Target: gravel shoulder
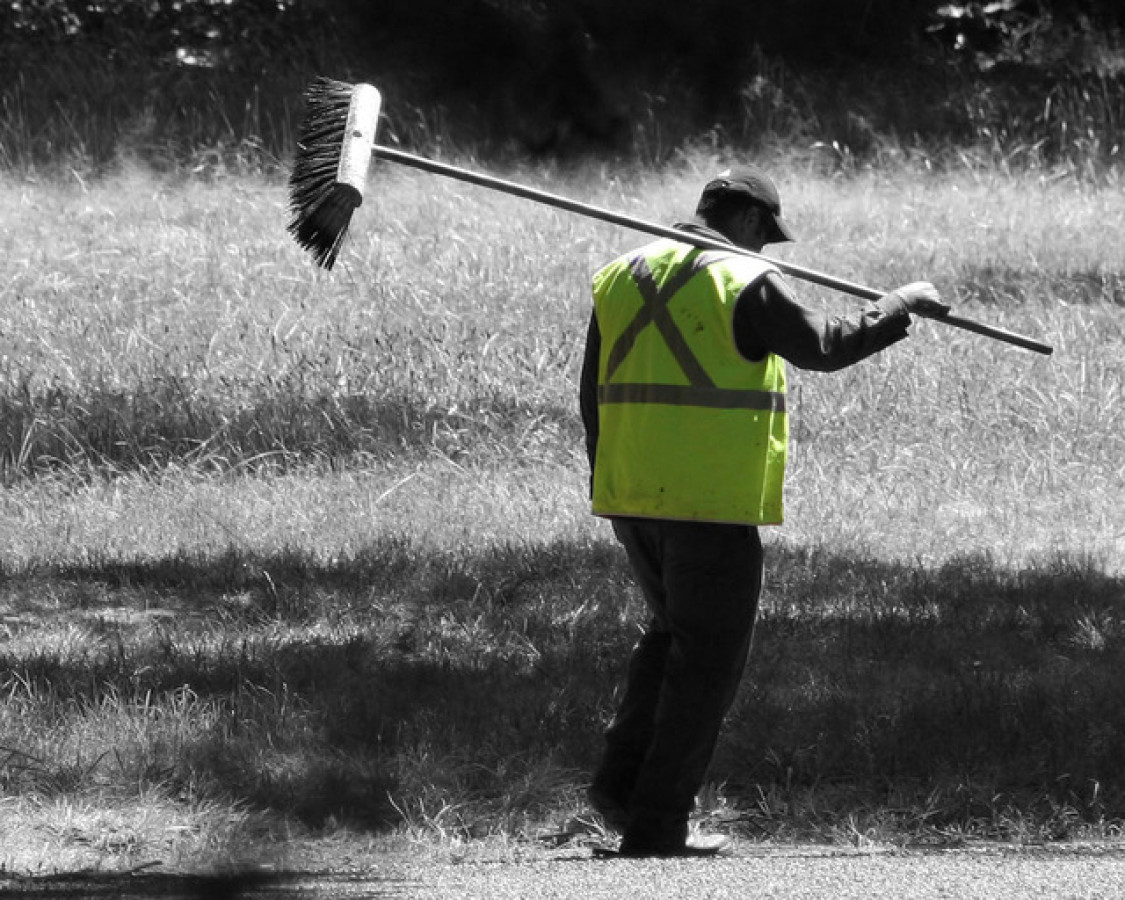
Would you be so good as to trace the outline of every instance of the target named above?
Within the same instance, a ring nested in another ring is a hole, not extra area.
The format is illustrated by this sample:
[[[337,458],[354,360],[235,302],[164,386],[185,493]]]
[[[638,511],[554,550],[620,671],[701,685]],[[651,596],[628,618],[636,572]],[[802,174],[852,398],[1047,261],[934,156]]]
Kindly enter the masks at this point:
[[[263,870],[227,876],[162,873],[145,867],[128,873],[79,873],[31,878],[0,877],[0,897],[97,898],[245,898],[249,900],[287,900],[291,898],[457,898],[461,900],[607,900],[611,898],[782,898],[786,900],[890,898],[968,900],[1109,900],[1125,896],[1125,842],[1033,848],[987,845],[949,850],[889,850],[738,844],[731,856],[707,860],[594,860],[588,847],[547,850],[520,846],[494,850],[394,851],[361,861],[343,862],[329,870]]]

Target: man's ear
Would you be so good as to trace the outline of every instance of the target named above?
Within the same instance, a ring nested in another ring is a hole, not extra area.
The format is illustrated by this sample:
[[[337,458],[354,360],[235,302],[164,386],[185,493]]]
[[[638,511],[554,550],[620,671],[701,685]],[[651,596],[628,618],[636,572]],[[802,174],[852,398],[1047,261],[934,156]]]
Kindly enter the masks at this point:
[[[770,227],[766,217],[765,211],[757,206],[750,206],[745,213],[746,235],[752,235],[755,241],[760,241],[762,245],[769,242]]]
[[[762,229],[762,210],[756,206],[748,205],[743,212],[744,220],[747,229],[756,231]]]

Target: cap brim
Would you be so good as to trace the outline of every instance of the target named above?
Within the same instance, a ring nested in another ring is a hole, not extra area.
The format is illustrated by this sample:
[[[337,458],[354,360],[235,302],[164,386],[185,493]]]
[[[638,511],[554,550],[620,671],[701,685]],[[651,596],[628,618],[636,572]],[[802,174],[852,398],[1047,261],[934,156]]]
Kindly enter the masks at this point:
[[[772,218],[774,227],[770,243],[789,242],[795,242],[796,238],[790,226],[779,215],[773,215]]]

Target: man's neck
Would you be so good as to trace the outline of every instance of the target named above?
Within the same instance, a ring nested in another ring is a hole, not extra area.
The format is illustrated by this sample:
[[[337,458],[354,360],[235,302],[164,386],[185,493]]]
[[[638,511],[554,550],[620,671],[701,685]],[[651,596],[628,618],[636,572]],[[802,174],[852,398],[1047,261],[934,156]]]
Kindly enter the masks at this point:
[[[679,230],[687,231],[716,240],[733,245],[733,242],[725,235],[713,228],[698,220],[674,223],[673,227]]]

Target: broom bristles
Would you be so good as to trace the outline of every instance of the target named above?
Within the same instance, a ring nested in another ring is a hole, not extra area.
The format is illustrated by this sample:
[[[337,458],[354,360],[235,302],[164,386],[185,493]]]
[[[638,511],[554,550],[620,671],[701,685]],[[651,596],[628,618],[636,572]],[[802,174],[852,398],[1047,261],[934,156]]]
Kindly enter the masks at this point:
[[[362,202],[362,193],[354,187],[337,180],[348,115],[353,93],[353,85],[319,76],[311,82],[305,93],[305,113],[299,128],[296,156],[289,180],[290,220],[288,231],[302,247],[311,252],[318,265],[329,270],[333,267],[353,215]]]

